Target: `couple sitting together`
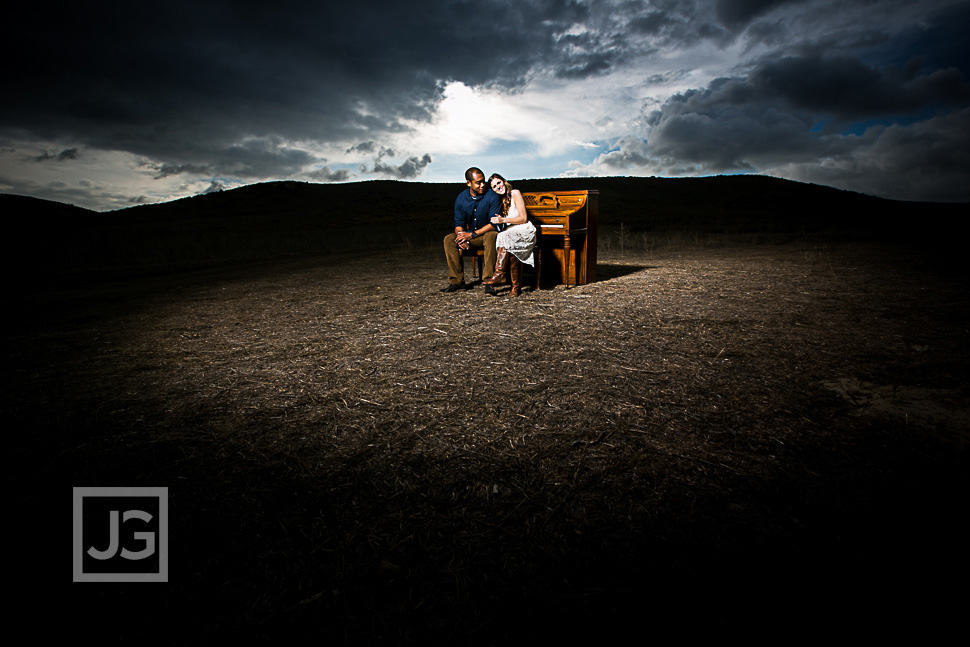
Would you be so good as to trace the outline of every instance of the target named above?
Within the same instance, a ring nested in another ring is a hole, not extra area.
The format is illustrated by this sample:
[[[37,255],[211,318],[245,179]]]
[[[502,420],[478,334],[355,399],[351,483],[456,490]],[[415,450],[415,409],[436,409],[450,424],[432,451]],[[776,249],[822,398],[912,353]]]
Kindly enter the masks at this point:
[[[495,286],[504,284],[507,271],[510,275],[511,288],[509,296],[521,295],[522,264],[535,265],[533,252],[536,241],[536,229],[528,220],[521,192],[513,188],[500,174],[493,174],[486,183],[485,176],[479,168],[468,168],[465,174],[468,190],[461,193],[455,201],[454,216],[454,232],[444,237],[444,248],[449,270],[449,285],[440,291],[448,293],[471,288],[464,281],[462,251],[472,248],[484,249],[484,274],[485,294],[496,295]]]

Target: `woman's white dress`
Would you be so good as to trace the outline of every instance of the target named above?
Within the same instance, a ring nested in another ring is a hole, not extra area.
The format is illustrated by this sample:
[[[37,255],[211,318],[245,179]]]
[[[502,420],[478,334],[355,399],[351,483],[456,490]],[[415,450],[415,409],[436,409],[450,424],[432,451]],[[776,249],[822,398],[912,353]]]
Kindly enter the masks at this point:
[[[498,234],[496,241],[496,248],[504,248],[522,262],[529,265],[534,265],[534,258],[533,251],[536,241],[536,231],[534,226],[530,221],[520,224],[512,225]],[[514,218],[519,215],[514,201],[510,206],[507,218]]]

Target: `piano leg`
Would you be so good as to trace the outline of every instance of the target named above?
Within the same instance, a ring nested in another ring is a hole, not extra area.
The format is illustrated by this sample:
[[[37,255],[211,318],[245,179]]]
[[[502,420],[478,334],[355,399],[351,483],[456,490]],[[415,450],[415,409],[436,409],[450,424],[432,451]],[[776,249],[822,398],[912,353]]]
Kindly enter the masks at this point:
[[[570,237],[567,232],[564,237],[564,242],[563,257],[565,273],[565,283],[567,288],[571,285],[575,285],[575,281],[574,274],[575,268],[571,258]]]

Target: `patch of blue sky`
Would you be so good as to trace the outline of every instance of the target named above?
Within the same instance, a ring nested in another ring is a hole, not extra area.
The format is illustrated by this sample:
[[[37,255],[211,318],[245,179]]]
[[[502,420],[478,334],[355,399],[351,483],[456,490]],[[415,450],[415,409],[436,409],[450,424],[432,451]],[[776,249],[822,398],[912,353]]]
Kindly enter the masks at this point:
[[[526,154],[535,154],[536,148],[535,141],[529,140],[493,139],[483,153],[484,155],[491,156],[501,155],[512,156],[518,156]]]
[[[822,133],[832,120],[828,119],[821,119],[808,131],[814,133]]]
[[[619,145],[617,140],[599,140],[578,144],[571,152],[570,159],[585,164],[591,163],[601,155],[612,150],[619,150]]]
[[[931,118],[941,113],[940,106],[926,106],[917,112],[863,120],[851,123],[839,132],[844,136],[861,136],[872,127],[881,126],[887,127],[895,125],[908,126]],[[821,122],[810,131],[817,132],[827,124],[827,122]]]

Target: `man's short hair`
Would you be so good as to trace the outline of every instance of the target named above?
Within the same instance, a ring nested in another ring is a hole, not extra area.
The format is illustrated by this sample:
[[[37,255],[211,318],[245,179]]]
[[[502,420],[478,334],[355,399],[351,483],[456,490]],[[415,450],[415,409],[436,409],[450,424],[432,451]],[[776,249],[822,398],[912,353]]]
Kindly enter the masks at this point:
[[[484,176],[484,173],[479,168],[475,167],[470,167],[472,168],[467,169],[465,173],[465,177],[467,182],[471,182],[476,174],[480,174],[480,175]]]

